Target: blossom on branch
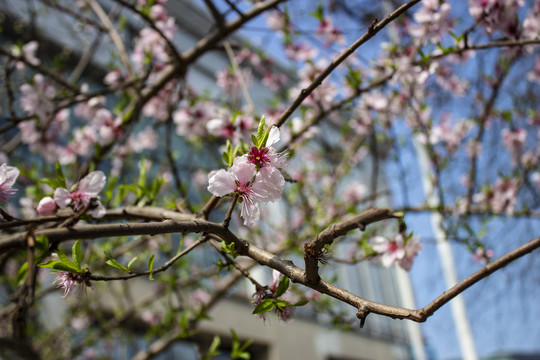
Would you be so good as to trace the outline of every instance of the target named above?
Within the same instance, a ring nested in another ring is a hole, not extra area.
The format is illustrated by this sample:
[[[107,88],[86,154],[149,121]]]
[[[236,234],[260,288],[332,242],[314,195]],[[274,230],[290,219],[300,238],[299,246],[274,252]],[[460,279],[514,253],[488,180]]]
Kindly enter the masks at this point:
[[[93,284],[87,279],[82,275],[65,271],[59,271],[53,283],[53,284],[57,284],[57,288],[63,288],[64,292],[63,298],[70,294],[73,289],[77,289],[77,297],[80,297],[82,295],[86,295],[87,288],[89,287],[93,288]]]
[[[268,202],[273,202],[278,201],[281,197],[284,183],[283,179],[275,176],[263,177],[254,164],[236,161],[230,169],[226,170],[222,169],[209,175],[209,183],[208,190],[213,194],[220,197],[234,192],[238,194],[242,205],[241,212],[242,217],[246,226],[253,226],[260,216],[258,205],[255,201]]]
[[[274,125],[270,130],[265,146],[261,147],[252,146],[247,154],[242,159],[242,161],[246,161],[255,165],[258,170],[272,171],[275,169],[279,169],[284,167],[288,155],[284,152],[278,153],[272,146],[280,140],[280,130]]]
[[[52,197],[48,196],[42,198],[38,204],[37,209],[36,209],[39,214],[43,216],[49,216],[54,214],[58,208],[57,204],[56,203]]]
[[[385,267],[389,267],[396,262],[404,269],[407,271],[411,270],[414,258],[420,251],[423,247],[419,240],[419,237],[411,236],[405,238],[402,234],[398,234],[391,239],[380,236],[376,236],[370,240],[370,242],[373,248],[379,255],[374,259],[379,262]]]
[[[54,199],[56,203],[60,208],[64,208],[71,204],[76,212],[82,206],[88,206],[92,199],[96,199],[97,203],[96,207],[89,210],[88,213],[95,218],[99,218],[104,216],[106,212],[105,208],[99,201],[98,193],[102,190],[106,183],[106,175],[101,171],[95,171],[90,173],[80,181],[73,191],[69,191],[64,188],[57,188],[54,193]]]

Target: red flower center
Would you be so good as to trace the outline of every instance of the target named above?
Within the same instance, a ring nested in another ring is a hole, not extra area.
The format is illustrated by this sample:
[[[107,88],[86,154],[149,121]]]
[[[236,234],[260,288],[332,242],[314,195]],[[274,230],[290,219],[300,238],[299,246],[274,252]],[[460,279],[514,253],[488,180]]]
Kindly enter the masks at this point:
[[[257,166],[257,168],[261,168],[263,167],[270,162],[270,160],[268,156],[268,148],[262,148],[260,149],[254,146],[252,146],[248,154],[248,161],[253,164]]]

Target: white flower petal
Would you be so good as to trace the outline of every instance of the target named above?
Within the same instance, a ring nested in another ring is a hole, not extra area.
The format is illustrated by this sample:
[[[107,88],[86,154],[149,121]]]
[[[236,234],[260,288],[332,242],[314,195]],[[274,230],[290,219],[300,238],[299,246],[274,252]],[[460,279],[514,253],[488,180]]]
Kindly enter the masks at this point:
[[[95,195],[99,193],[102,190],[106,183],[106,178],[105,174],[101,171],[95,171],[90,173],[81,180],[79,184],[79,189],[85,193]]]
[[[60,208],[64,208],[70,204],[72,200],[69,196],[71,194],[70,193],[67,189],[63,188],[57,188],[54,193],[54,200],[56,203]]]
[[[2,164],[0,167],[0,185],[4,185],[2,186],[6,188],[11,188],[15,182],[20,173],[18,168],[6,165],[7,164]]]
[[[102,205],[99,201],[97,207],[87,212],[94,218],[99,218],[103,217],[106,213],[106,209],[103,204]]]
[[[251,181],[256,174],[257,170],[255,164],[239,162],[234,164],[229,170],[241,184],[245,184]]]
[[[243,200],[241,210],[241,216],[244,220],[244,225],[250,227],[254,226],[260,217],[260,213],[258,205],[252,201],[249,197],[244,197]]]
[[[269,147],[276,143],[280,140],[280,131],[278,127],[274,126],[272,126],[270,130],[268,138],[265,145],[267,147]]]
[[[233,174],[222,169],[214,173],[209,178],[209,185],[207,189],[211,193],[216,196],[221,197],[235,191],[236,187],[234,176]]]

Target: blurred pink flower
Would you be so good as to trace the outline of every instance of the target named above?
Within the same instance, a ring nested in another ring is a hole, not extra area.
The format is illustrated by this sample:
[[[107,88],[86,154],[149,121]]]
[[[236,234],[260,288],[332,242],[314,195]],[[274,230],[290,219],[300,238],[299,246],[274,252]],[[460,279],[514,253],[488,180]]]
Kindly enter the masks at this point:
[[[371,239],[370,242],[373,248],[378,254],[378,255],[375,259],[381,263],[384,267],[389,267],[397,261],[402,268],[408,271],[411,269],[414,258],[420,251],[423,247],[419,240],[419,237],[411,237],[407,240],[405,240],[402,234],[398,234],[391,239],[380,236],[376,236]]]
[[[480,248],[477,248],[473,256],[474,261],[485,265],[492,258],[495,252],[491,249],[486,249],[482,247],[478,247]]]
[[[16,167],[9,166],[5,163],[0,166],[0,205],[6,203],[10,195],[16,192],[16,189],[12,188],[20,172]]]

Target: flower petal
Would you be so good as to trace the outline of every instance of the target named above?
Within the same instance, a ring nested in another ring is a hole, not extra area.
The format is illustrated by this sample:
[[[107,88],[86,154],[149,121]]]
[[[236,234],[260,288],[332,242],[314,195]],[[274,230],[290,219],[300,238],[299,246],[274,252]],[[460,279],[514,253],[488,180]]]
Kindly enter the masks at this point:
[[[208,191],[216,196],[221,197],[235,191],[236,187],[234,175],[231,173],[222,169],[210,175],[208,182],[209,182]]]
[[[241,210],[241,216],[244,220],[244,225],[250,227],[254,226],[260,217],[260,213],[258,205],[249,197],[245,196],[243,199]]]
[[[270,130],[268,138],[265,145],[267,147],[269,147],[276,143],[280,140],[280,131],[278,127],[274,126],[272,126]]]
[[[67,189],[63,188],[57,188],[54,193],[54,200],[56,203],[60,208],[64,208],[70,204],[72,200],[70,197],[70,193]]]
[[[79,184],[79,188],[83,193],[89,194],[96,195],[102,190],[106,183],[106,178],[105,174],[101,171],[95,171],[90,173],[81,180]]]
[[[102,203],[98,202],[97,207],[87,212],[94,218],[99,218],[103,217],[106,213],[106,209]]]

